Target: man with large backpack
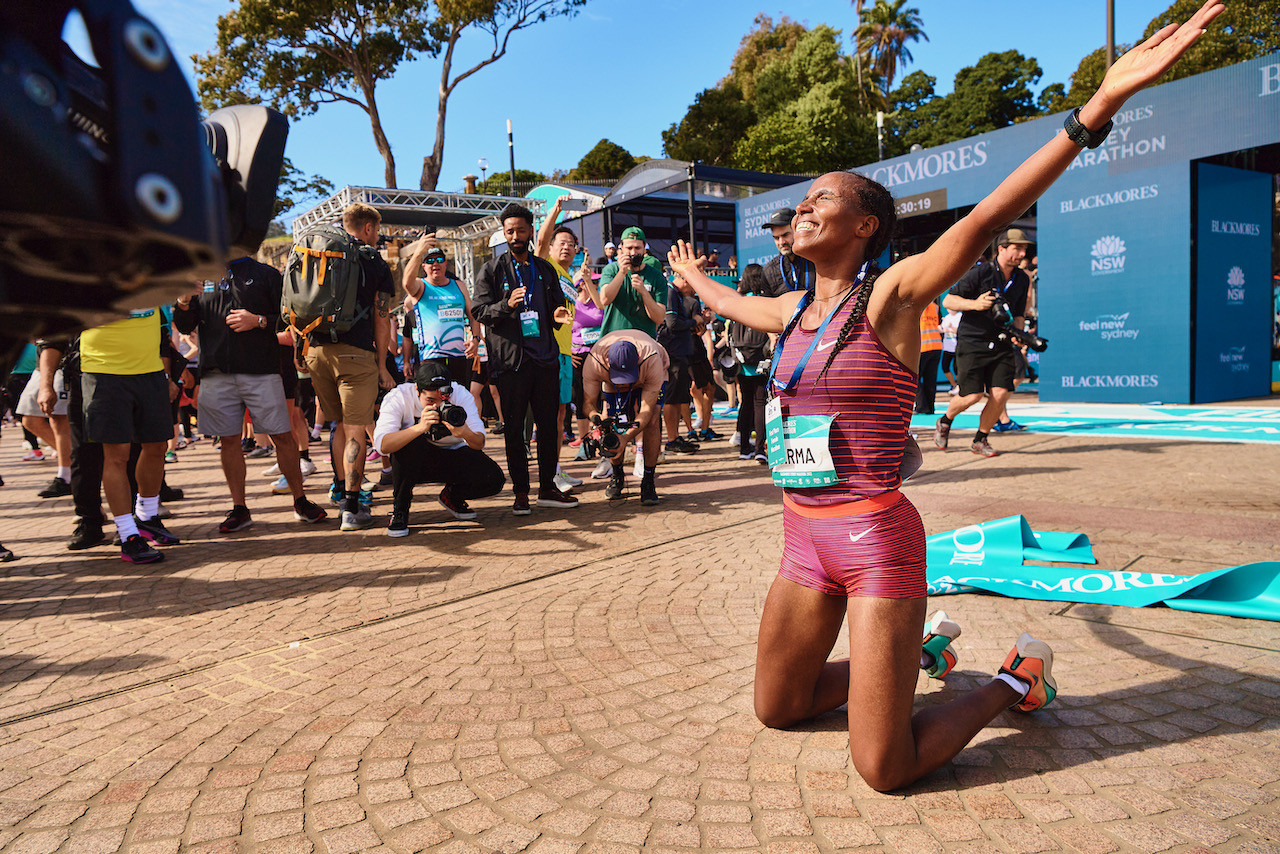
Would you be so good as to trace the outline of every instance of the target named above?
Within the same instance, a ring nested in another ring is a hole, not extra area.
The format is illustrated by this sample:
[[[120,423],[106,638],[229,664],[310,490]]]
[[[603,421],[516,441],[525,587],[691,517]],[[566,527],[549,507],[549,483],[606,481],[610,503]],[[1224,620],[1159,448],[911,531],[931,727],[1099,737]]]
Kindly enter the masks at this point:
[[[344,209],[342,232],[331,226],[316,226],[298,236],[286,275],[282,311],[297,340],[305,342],[305,358],[320,408],[337,422],[330,451],[335,476],[330,499],[342,509],[341,531],[353,531],[373,526],[371,493],[361,491],[367,447],[367,432],[373,423],[379,387],[390,389],[396,385],[380,355],[386,352],[390,337],[389,307],[395,288],[391,270],[375,249],[382,215],[373,207],[357,202]]]

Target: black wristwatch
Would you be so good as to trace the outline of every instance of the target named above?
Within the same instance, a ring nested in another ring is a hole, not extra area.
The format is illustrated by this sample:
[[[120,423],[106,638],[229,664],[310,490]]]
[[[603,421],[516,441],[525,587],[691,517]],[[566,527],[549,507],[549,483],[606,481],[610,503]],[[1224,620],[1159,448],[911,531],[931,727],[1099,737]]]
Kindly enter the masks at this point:
[[[1098,132],[1091,131],[1082,124],[1079,119],[1080,108],[1078,107],[1065,118],[1064,129],[1069,139],[1076,144],[1084,148],[1094,149],[1100,146],[1105,140],[1113,126],[1113,121],[1109,120]]]

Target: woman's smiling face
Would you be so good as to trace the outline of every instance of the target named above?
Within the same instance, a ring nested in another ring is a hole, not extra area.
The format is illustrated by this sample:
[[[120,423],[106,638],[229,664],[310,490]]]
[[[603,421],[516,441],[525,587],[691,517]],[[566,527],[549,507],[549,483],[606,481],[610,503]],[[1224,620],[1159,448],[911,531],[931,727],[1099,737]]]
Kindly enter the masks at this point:
[[[805,197],[797,207],[793,223],[795,235],[795,252],[805,258],[815,261],[835,250],[846,253],[852,241],[869,237],[879,222],[876,218],[863,212],[856,190],[857,177],[847,172],[834,172],[822,176],[814,181]]]

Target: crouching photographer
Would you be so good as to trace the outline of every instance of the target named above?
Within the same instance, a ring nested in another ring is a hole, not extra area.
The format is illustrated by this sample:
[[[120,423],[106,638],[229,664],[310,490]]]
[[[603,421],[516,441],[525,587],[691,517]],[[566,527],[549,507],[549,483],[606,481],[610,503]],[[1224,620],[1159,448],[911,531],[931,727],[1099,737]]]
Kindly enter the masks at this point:
[[[473,520],[478,516],[467,501],[497,494],[506,483],[500,466],[484,453],[485,431],[473,396],[461,385],[452,381],[446,363],[431,358],[418,366],[414,382],[402,383],[385,396],[374,432],[374,447],[382,454],[390,456],[392,467],[393,510],[387,532],[390,537],[408,536],[408,516],[415,485],[423,483],[444,483],[437,500],[458,520]]]
[[[1022,330],[1030,279],[1018,266],[1032,243],[1021,229],[1010,229],[1000,235],[995,261],[983,261],[968,270],[944,298],[943,307],[962,313],[957,332],[956,366],[959,394],[951,399],[946,414],[938,419],[933,440],[939,449],[946,450],[953,419],[988,395],[971,446],[972,452],[983,457],[994,457],[998,452],[989,444],[988,437],[1004,410],[1014,386],[1017,361],[1011,330]]]

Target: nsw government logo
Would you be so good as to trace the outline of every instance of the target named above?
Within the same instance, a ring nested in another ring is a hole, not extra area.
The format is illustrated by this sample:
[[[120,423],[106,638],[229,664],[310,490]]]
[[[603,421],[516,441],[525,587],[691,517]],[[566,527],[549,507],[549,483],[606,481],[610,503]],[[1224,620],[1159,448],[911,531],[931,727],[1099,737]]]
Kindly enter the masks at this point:
[[[1113,235],[1108,235],[1100,238],[1094,243],[1091,252],[1093,259],[1091,263],[1091,272],[1094,276],[1115,274],[1124,272],[1126,245],[1122,239]]]
[[[1233,266],[1229,271],[1227,277],[1227,301],[1228,305],[1243,305],[1245,300],[1245,277],[1244,272],[1240,266]]]

